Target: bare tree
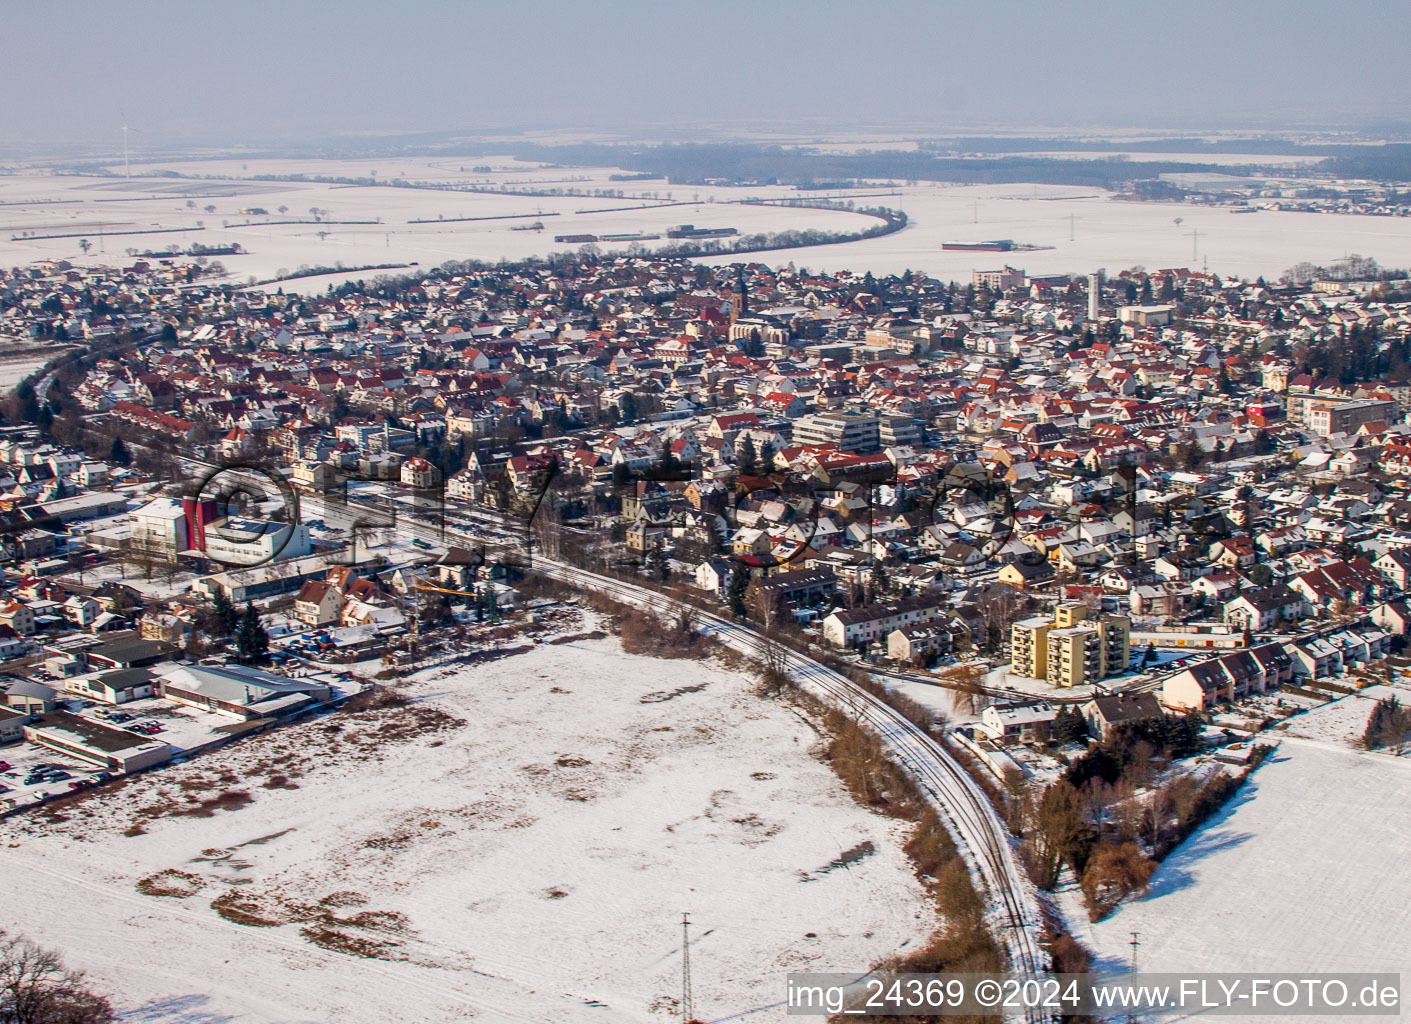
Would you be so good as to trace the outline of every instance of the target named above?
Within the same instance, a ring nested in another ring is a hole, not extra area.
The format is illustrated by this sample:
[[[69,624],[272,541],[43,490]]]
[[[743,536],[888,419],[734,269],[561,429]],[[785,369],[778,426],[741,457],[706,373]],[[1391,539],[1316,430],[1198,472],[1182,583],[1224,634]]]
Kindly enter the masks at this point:
[[[1079,793],[1069,782],[1060,780],[1047,787],[1036,801],[1032,796],[1026,801],[1024,816],[1028,824],[1029,840],[1026,850],[1030,868],[1036,882],[1041,888],[1050,889],[1056,884],[1063,856],[1071,852],[1085,825]]]
[[[1027,787],[1024,773],[1017,766],[1011,765],[1003,774],[1002,780],[1008,800],[1007,814],[1010,831],[1021,838],[1028,823],[1025,805],[1027,793]]]
[[[1081,885],[1090,918],[1095,921],[1101,919],[1126,896],[1144,890],[1156,868],[1155,862],[1145,857],[1134,843],[1118,845],[1104,841],[1098,844],[1090,858],[1082,879]]]
[[[988,695],[984,685],[985,669],[982,665],[973,663],[955,666],[945,671],[942,675],[951,681],[956,694],[955,705],[958,710],[971,714],[978,714],[988,705]]]
[[[994,587],[982,605],[985,623],[985,636],[982,644],[989,650],[998,650],[1004,639],[1008,637],[1012,624],[1019,616],[1021,603],[1016,591],[1006,586]]]
[[[772,631],[766,631],[759,639],[757,648],[761,665],[760,680],[760,694],[766,696],[775,696],[787,690],[792,684],[787,669],[787,651],[774,635]]]
[[[1156,754],[1155,746],[1144,740],[1139,740],[1131,746],[1130,761],[1125,770],[1124,774],[1136,788],[1143,788],[1151,783],[1153,776],[1153,769],[1152,760]]]
[[[121,550],[120,558],[123,565],[140,574],[143,579],[150,580],[161,572],[166,559],[161,551],[150,544],[140,540],[131,540]]]
[[[58,953],[41,947],[22,937],[9,935],[0,930],[0,1020],[8,1024],[111,1024],[117,1019],[108,1000],[89,989],[82,973],[66,968]]]
[[[1171,813],[1171,798],[1164,789],[1157,789],[1149,794],[1143,805],[1142,820],[1145,837],[1149,848],[1154,850],[1159,842],[1164,825]]]

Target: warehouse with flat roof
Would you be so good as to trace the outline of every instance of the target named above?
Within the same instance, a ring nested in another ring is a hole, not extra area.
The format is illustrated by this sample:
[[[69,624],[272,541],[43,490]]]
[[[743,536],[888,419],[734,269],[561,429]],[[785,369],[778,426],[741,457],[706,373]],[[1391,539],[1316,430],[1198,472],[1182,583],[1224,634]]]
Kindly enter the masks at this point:
[[[111,726],[69,712],[55,711],[39,716],[24,726],[24,737],[31,742],[110,770],[128,772],[166,762],[176,751],[167,743]]]

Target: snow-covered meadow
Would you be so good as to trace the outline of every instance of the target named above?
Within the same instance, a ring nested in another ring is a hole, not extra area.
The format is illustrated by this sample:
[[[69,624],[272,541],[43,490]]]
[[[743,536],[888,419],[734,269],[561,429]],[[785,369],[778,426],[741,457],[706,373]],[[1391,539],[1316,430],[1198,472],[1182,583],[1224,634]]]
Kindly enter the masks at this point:
[[[660,233],[677,223],[736,228],[743,234],[810,229],[851,232],[877,223],[846,212],[738,205],[742,198],[817,198],[785,187],[673,186],[662,180],[612,182],[613,168],[544,167],[501,158],[375,159],[371,160],[208,160],[134,164],[132,179],[64,176],[31,169],[0,177],[0,259],[10,264],[57,256],[79,263],[122,262],[128,249],[240,242],[248,254],[220,257],[234,281],[264,280],[308,266],[410,264],[426,269],[454,259],[512,259],[578,248],[554,241],[554,235]],[[855,191],[855,204],[901,207],[911,220],[902,232],[858,242],[761,254],[750,258],[827,270],[887,273],[913,268],[944,279],[967,280],[972,270],[1009,262],[1034,274],[1203,265],[1223,274],[1275,276],[1299,261],[1326,263],[1356,252],[1391,266],[1411,266],[1411,234],[1402,218],[1268,211],[1233,217],[1227,208],[1123,201],[1097,189],[1039,185],[966,186],[926,183]],[[475,194],[449,190],[251,180],[255,175],[400,179],[423,184],[622,190],[624,198]],[[942,252],[942,242],[1001,239],[1051,248],[1015,253]],[[286,282],[286,290],[321,290],[345,278],[375,276],[375,270]],[[263,225],[266,220],[310,219],[309,209],[327,211],[322,224]],[[117,235],[111,233],[157,227],[187,229],[173,234]],[[56,239],[20,239],[23,233],[74,235]],[[252,206],[270,211],[267,217],[239,214]],[[610,241],[599,248],[625,248],[631,243]],[[539,220],[543,230],[514,230]],[[94,244],[85,256],[79,235]],[[206,178],[161,176],[164,171]],[[641,242],[648,250],[668,240]],[[470,216],[513,219],[451,220]],[[223,227],[254,220],[255,227]]]
[[[709,1020],[779,1002],[786,971],[862,968],[929,933],[933,913],[901,850],[902,827],[856,807],[813,753],[818,736],[801,717],[752,695],[750,679],[703,662],[628,657],[613,639],[584,639],[469,667],[431,668],[412,680],[408,706],[340,714],[264,735],[94,795],[53,822],[30,815],[0,825],[8,879],[0,923],[57,948],[116,994],[130,1021],[152,1023],[494,1020],[547,1022],[671,1020],[680,977],[680,914],[692,913],[696,1011]],[[783,1020],[778,1008],[752,1019]]]
[[[217,257],[236,282],[285,276],[305,266],[413,264],[426,270],[449,260],[518,258],[579,249],[578,244],[554,242],[555,235],[656,234],[660,239],[640,243],[649,248],[667,243],[666,229],[683,223],[712,228],[736,228],[742,236],[794,229],[852,233],[877,224],[877,220],[839,211],[745,206],[727,200],[800,196],[783,188],[741,190],[671,187],[663,181],[611,182],[611,169],[543,168],[493,160],[494,174],[473,174],[467,161],[282,161],[179,163],[169,168],[135,167],[132,179],[52,176],[36,172],[0,177],[0,261],[19,263],[52,256],[86,264],[126,262],[128,248],[162,250],[169,246],[240,244],[247,253]],[[259,174],[393,178],[435,185],[491,184],[498,188],[621,189],[626,197],[505,195],[442,189],[247,180]],[[330,275],[284,283],[286,290],[320,290],[343,277]],[[166,178],[149,173],[167,169],[186,175],[230,175],[221,181]],[[632,242],[602,242],[600,248],[626,249]],[[150,234],[115,233],[173,228],[182,231]],[[267,210],[267,215],[241,214],[252,207]],[[65,238],[21,238],[30,235],[72,235]],[[362,271],[350,276],[369,278],[380,271]],[[541,222],[543,230],[515,230]],[[85,256],[79,241],[93,245]]]
[[[26,377],[42,367],[54,353],[48,352],[6,358],[0,349],[0,394],[7,393]]]
[[[1097,952],[1101,968],[1120,972],[1128,967],[1133,932],[1138,934],[1140,969],[1156,972],[1411,972],[1411,874],[1404,869],[1402,852],[1411,838],[1411,760],[1360,751],[1339,740],[1287,737],[1232,801],[1163,862],[1152,881],[1149,894],[1119,907],[1106,921],[1089,924],[1074,888],[1064,892],[1063,905],[1074,934]],[[1236,1019],[1212,1015],[1201,1019]]]

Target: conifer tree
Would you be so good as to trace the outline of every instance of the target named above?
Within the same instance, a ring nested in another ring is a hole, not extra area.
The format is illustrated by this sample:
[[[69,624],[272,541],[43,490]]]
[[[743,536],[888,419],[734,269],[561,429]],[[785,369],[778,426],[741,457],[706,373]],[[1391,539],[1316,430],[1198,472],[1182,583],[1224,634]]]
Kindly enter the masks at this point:
[[[241,664],[250,665],[262,664],[268,660],[269,636],[261,621],[259,614],[251,603],[247,603],[245,611],[241,617],[236,632],[237,659]]]

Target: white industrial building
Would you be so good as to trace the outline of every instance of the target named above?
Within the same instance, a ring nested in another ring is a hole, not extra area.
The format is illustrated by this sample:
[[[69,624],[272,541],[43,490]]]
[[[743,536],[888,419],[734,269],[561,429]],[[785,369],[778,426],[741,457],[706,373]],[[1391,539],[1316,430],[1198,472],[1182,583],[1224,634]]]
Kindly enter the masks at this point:
[[[185,665],[176,667],[162,676],[161,694],[171,701],[245,720],[288,716],[308,706],[331,699],[332,690],[328,685],[311,680],[289,678],[242,666]]]

